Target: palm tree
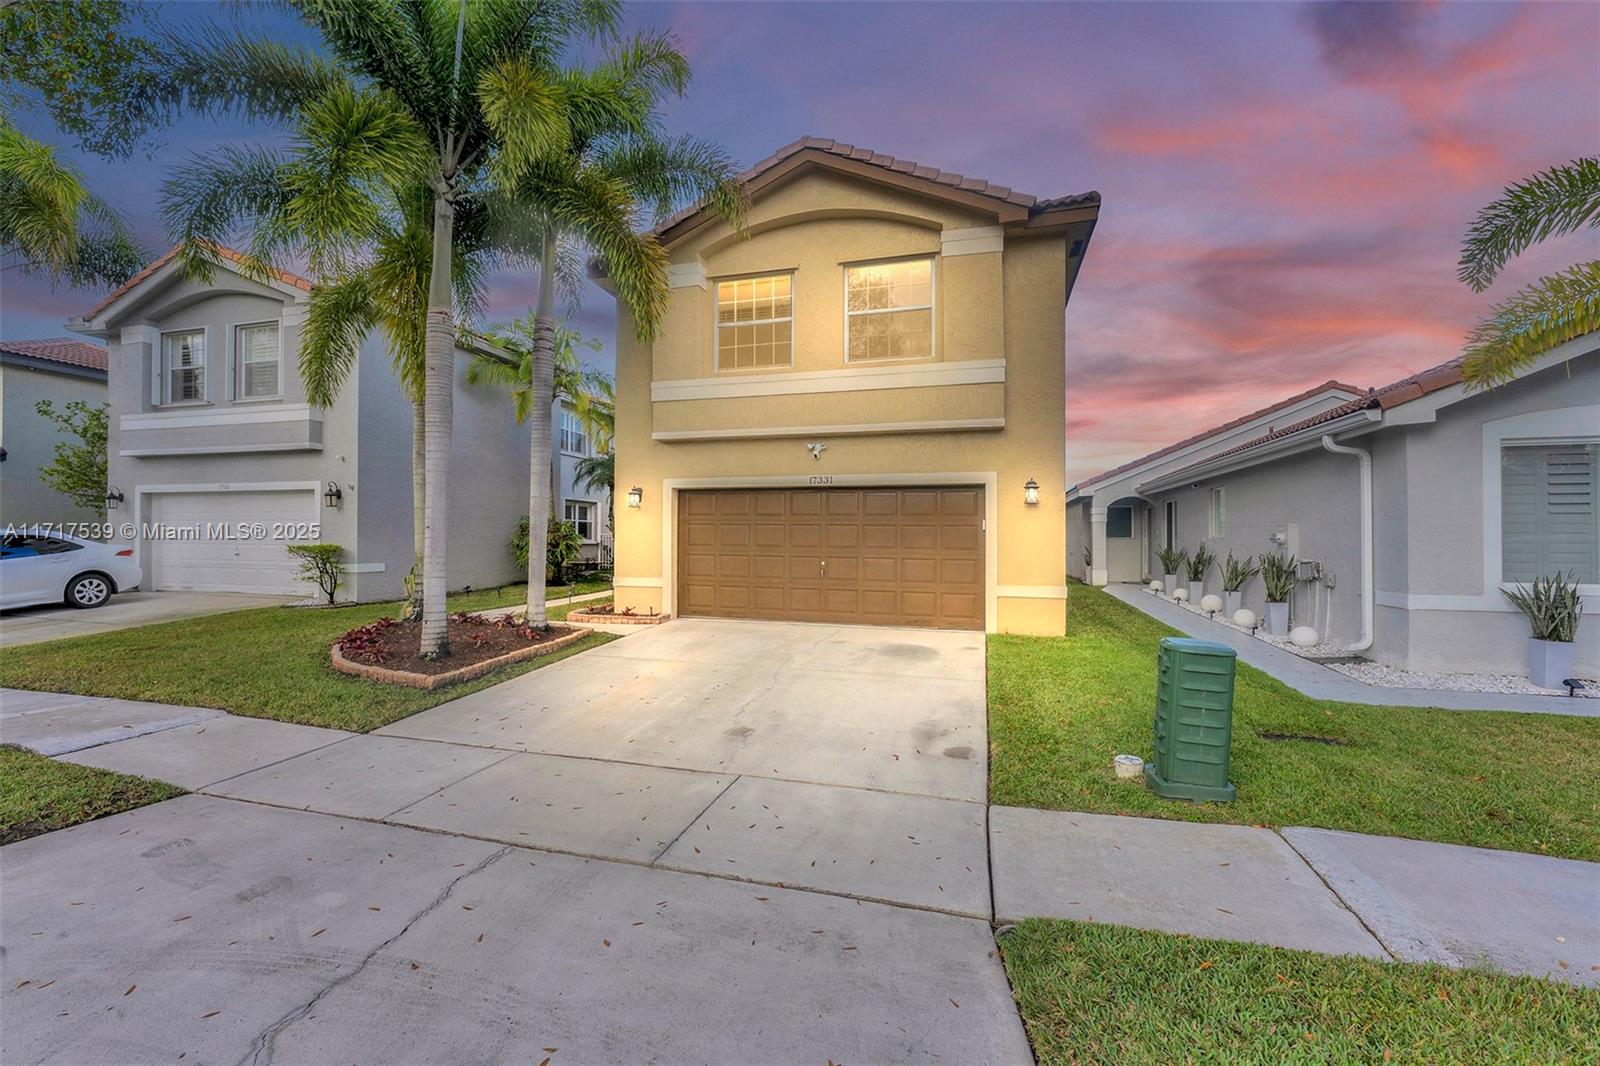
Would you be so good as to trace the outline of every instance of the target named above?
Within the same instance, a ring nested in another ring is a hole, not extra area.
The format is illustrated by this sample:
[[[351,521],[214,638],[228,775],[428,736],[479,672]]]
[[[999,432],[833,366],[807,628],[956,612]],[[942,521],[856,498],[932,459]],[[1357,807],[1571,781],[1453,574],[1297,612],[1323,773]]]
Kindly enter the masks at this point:
[[[78,287],[107,287],[122,283],[137,270],[145,258],[116,212],[86,188],[80,173],[57,159],[53,148],[23,134],[0,112],[0,255],[17,261],[11,265],[25,273],[39,273]]]
[[[379,223],[370,184],[398,188],[416,181],[431,193],[428,286],[423,331],[424,494],[421,655],[432,658],[447,654],[446,584],[447,473],[450,460],[456,319],[454,292],[455,231],[465,204],[482,193],[485,170],[501,146],[481,103],[478,87],[491,72],[512,66],[536,80],[546,76],[571,39],[611,31],[620,13],[614,0],[409,0],[404,5],[375,0],[291,0],[291,4],[319,33],[338,67],[350,74],[342,81],[317,62],[282,48],[238,48],[219,40],[199,41],[189,50],[205,60],[191,77],[190,97],[215,101],[231,90],[237,110],[268,112],[287,101],[303,114],[301,129],[308,143],[337,145],[337,151],[308,153],[288,179],[307,215],[282,214],[295,225],[283,234],[260,233],[261,251],[313,231],[314,271],[339,274],[362,241],[361,230]],[[519,159],[531,161],[560,147],[567,129],[556,99],[533,92],[518,97],[514,119]],[[186,254],[205,266],[206,244],[189,241]],[[284,92],[259,100],[258,86],[284,84]]]
[[[732,163],[720,148],[691,138],[667,139],[661,135],[660,104],[668,94],[682,94],[689,81],[689,65],[669,36],[646,32],[612,49],[607,59],[590,70],[567,70],[552,78],[518,56],[487,71],[478,86],[486,120],[502,142],[491,173],[498,186],[533,212],[541,239],[538,294],[530,347],[530,543],[543,543],[550,514],[549,480],[539,475],[549,468],[556,358],[555,267],[563,248],[581,247],[594,254],[609,276],[642,341],[652,337],[667,303],[666,254],[654,236],[641,230],[647,209],[659,216],[688,201],[705,201],[734,224],[742,224],[744,202]],[[546,626],[544,569],[530,564],[526,616],[528,625]],[[529,119],[557,110],[564,120],[555,135],[545,122]]]
[[[1590,260],[1537,280],[1500,304],[1468,335],[1463,368],[1464,379],[1475,388],[1490,387],[1508,381],[1543,352],[1577,336],[1600,329],[1600,260]],[[1508,187],[1503,196],[1483,209],[1464,238],[1458,277],[1478,293],[1486,290],[1509,260],[1546,238],[1600,226],[1600,157],[1590,156],[1559,165]]]

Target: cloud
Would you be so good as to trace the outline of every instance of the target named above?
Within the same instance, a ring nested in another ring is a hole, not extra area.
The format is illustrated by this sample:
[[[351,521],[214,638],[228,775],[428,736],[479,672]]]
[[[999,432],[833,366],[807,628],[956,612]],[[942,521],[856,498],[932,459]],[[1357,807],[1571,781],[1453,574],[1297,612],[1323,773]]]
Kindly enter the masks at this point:
[[[1423,51],[1423,39],[1432,10],[1429,6],[1413,2],[1376,3],[1365,0],[1324,0],[1307,4],[1299,10],[1319,47],[1322,62],[1337,76],[1352,80],[1366,79],[1377,73],[1397,70],[1416,60]]]

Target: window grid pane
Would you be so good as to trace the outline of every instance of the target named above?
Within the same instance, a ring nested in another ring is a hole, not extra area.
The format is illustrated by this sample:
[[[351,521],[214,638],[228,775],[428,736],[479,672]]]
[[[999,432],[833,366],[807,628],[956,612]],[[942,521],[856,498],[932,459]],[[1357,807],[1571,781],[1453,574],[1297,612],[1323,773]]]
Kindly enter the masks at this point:
[[[241,327],[238,332],[238,344],[241,355],[241,398],[249,399],[278,396],[279,392],[279,356],[278,327],[275,323]]]
[[[187,402],[205,400],[205,331],[182,332],[163,336],[163,348],[167,371],[167,402]]]
[[[584,456],[589,454],[588,439],[581,422],[574,410],[563,407],[560,412],[559,435],[559,446],[562,451]]]
[[[792,359],[793,290],[791,274],[737,279],[718,282],[716,288],[716,328],[717,370],[791,365]]]
[[[1502,581],[1525,582],[1559,573],[1573,575],[1579,583],[1600,583],[1600,505],[1596,505],[1600,482],[1600,444],[1577,442],[1559,445],[1506,447],[1502,449],[1501,482]]]
[[[853,266],[846,269],[847,358],[852,361],[930,358],[933,354],[933,263],[932,258]]]

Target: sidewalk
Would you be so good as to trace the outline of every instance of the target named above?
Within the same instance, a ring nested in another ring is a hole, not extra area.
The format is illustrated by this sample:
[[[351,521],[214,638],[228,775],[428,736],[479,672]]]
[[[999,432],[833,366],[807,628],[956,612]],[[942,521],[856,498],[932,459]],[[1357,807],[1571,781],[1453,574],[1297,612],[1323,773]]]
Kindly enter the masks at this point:
[[[997,921],[1050,917],[1128,925],[1199,936],[1250,941],[1295,948],[1461,966],[1485,965],[1514,974],[1528,974],[1580,985],[1600,986],[1600,863],[1311,828],[1266,828],[1002,807],[990,808],[992,870]]]
[[[1104,591],[1153,618],[1188,635],[1222,643],[1234,648],[1241,660],[1312,698],[1371,705],[1556,714],[1583,717],[1600,717],[1600,700],[1551,696],[1379,687],[1364,683],[1229,626],[1214,622],[1148,592],[1141,585],[1111,584]]]

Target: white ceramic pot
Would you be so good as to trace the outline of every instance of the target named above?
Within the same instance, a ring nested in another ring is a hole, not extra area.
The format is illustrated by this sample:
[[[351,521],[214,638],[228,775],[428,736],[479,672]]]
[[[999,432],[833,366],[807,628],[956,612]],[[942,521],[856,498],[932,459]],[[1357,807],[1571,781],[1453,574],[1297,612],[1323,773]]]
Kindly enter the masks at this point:
[[[1231,591],[1225,590],[1223,594],[1224,610],[1230,617],[1239,611],[1242,607],[1242,591],[1238,590]]]
[[[1528,646],[1529,677],[1533,684],[1548,689],[1563,689],[1565,679],[1572,677],[1576,646],[1574,642],[1547,641],[1530,638]]]
[[[1271,635],[1281,637],[1287,636],[1289,632],[1289,604],[1268,602],[1265,608],[1266,630]]]
[[[1174,574],[1164,574],[1162,579],[1163,589],[1164,593],[1170,598],[1178,586],[1178,575]]]
[[[1188,581],[1188,599],[1190,603],[1198,604],[1204,596],[1204,581]]]

